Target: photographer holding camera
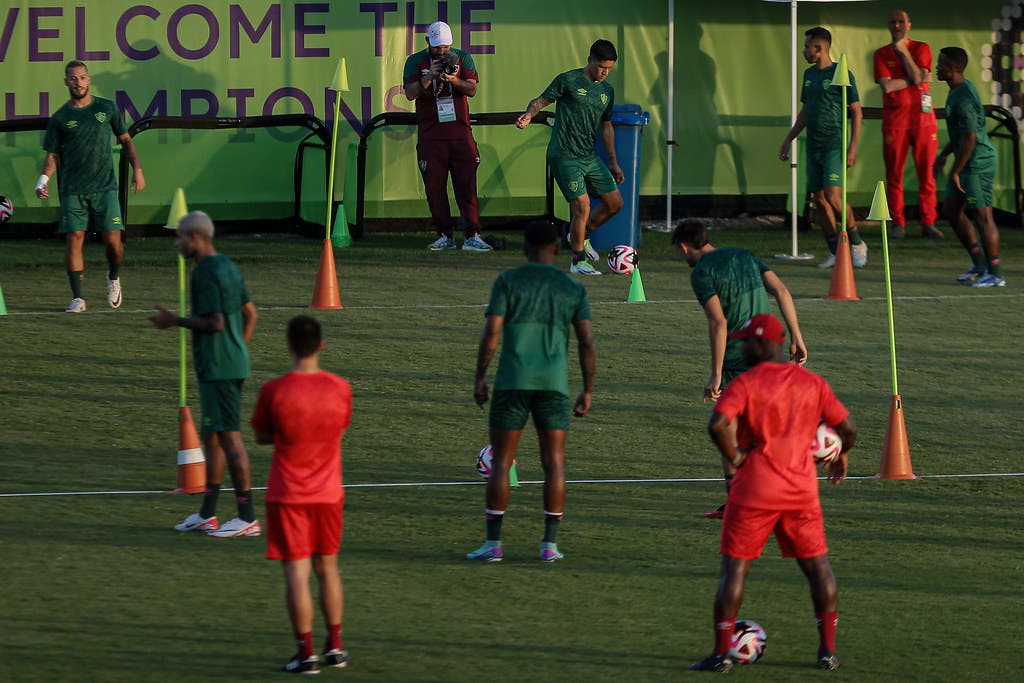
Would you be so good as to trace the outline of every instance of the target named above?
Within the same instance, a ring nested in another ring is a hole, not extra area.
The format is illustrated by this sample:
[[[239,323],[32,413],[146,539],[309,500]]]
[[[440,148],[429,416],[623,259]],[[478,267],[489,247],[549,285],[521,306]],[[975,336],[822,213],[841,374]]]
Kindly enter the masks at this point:
[[[428,48],[407,57],[404,71],[404,91],[408,100],[414,101],[418,129],[417,156],[424,183],[426,198],[438,237],[427,249],[435,251],[455,249],[452,219],[447,190],[447,179],[450,172],[455,197],[464,222],[465,240],[462,247],[464,251],[491,251],[491,246],[480,237],[479,208],[477,195],[476,174],[480,158],[470,125],[468,99],[477,93],[478,76],[471,54],[452,47],[452,30],[445,22],[435,22],[429,26],[426,38]]]

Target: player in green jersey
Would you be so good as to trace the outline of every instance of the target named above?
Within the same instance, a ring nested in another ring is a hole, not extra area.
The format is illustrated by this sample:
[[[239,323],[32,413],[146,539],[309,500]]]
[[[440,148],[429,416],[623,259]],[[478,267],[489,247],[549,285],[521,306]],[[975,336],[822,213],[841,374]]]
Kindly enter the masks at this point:
[[[779,151],[779,159],[789,161],[791,143],[807,127],[806,160],[807,191],[814,195],[818,219],[831,256],[818,267],[833,267],[838,242],[837,227],[842,221],[842,166],[852,167],[855,163],[863,116],[853,74],[849,74],[851,86],[848,93],[847,106],[851,120],[849,145],[844,153],[842,137],[842,119],[848,114],[842,110],[842,88],[832,86],[838,64],[832,60],[829,52],[832,40],[831,33],[822,27],[815,27],[805,32],[804,58],[811,66],[805,71],[801,96],[802,107],[793,126],[787,135]],[[863,267],[867,262],[867,246],[860,237],[851,207],[847,204],[847,232],[851,247],[852,263],[854,267]]]
[[[934,167],[936,174],[941,173],[950,154],[954,154],[954,162],[947,179],[943,208],[958,237],[972,259],[972,266],[957,280],[973,287],[985,288],[1005,286],[1006,281],[1002,274],[999,254],[1000,237],[993,215],[993,196],[992,189],[997,161],[997,153],[987,133],[984,110],[979,95],[971,82],[965,79],[964,73],[968,60],[966,51],[959,47],[945,47],[940,51],[936,69],[938,79],[946,82],[950,90],[945,107],[945,118],[950,139],[937,158]],[[981,236],[980,243],[973,223],[966,213],[973,210]]]
[[[576,334],[583,387],[571,409],[580,418],[591,409],[596,359],[589,304],[585,287],[552,266],[559,251],[560,234],[550,221],[536,221],[526,225],[524,251],[529,263],[501,274],[494,283],[479,346],[473,398],[482,409],[489,397],[485,374],[501,340],[502,350],[494,383],[489,422],[493,458],[492,471],[486,486],[486,542],[467,556],[467,560],[494,561],[502,560],[501,528],[509,496],[509,471],[528,417],[532,415],[539,442],[544,478],[544,510],[545,532],[540,545],[540,560],[550,563],[564,558],[557,548],[556,538],[562,517],[565,495],[565,448],[570,419],[570,398],[568,378],[568,348],[570,327]]]
[[[623,207],[623,200],[617,185],[624,182],[624,173],[617,163],[611,114],[614,103],[614,89],[606,80],[617,60],[617,53],[613,44],[606,40],[597,40],[591,47],[586,66],[559,74],[540,96],[531,101],[527,109],[514,123],[519,128],[525,128],[540,110],[552,103],[556,103],[556,118],[547,151],[547,161],[563,195],[570,205],[570,237],[573,254],[570,272],[585,275],[601,275],[589,261],[598,259],[598,254],[590,245],[589,235],[606,222]],[[599,132],[608,160],[607,167],[598,157],[593,147]],[[591,212],[590,196],[598,197],[602,202]]]
[[[206,453],[206,486],[201,509],[174,527],[179,531],[199,531],[218,538],[261,535],[261,528],[254,511],[249,460],[241,436],[241,391],[243,382],[251,374],[247,345],[255,329],[257,312],[237,266],[226,256],[217,252],[213,244],[214,226],[209,216],[201,211],[192,211],[178,222],[176,248],[184,257],[195,259],[196,265],[190,277],[192,305],[191,317],[181,317],[158,305],[156,313],[149,318],[157,328],[183,327],[192,331],[194,366],[199,380],[203,440]],[[234,489],[239,516],[220,525],[215,514],[226,464],[229,470]]]
[[[91,95],[91,79],[84,63],[74,60],[66,64],[64,82],[71,98],[53,114],[48,123],[43,144],[46,155],[35,190],[38,199],[47,199],[49,179],[59,170],[61,212],[58,231],[66,236],[65,266],[74,298],[65,312],[78,313],[87,310],[82,291],[84,273],[83,247],[87,229],[99,232],[106,247],[108,304],[117,309],[123,302],[119,271],[123,258],[121,232],[124,228],[117,193],[117,183],[111,152],[111,131],[121,145],[134,170],[132,183],[137,194],[145,188],[145,181],[136,149],[120,112],[113,101]]]

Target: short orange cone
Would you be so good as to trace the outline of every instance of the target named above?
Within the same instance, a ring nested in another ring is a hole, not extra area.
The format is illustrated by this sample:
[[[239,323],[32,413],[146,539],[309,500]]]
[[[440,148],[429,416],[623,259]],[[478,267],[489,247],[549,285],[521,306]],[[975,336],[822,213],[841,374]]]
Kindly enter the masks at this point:
[[[318,274],[312,302],[309,308],[316,309],[342,309],[332,243],[330,239],[324,239]]]
[[[829,294],[824,298],[828,300],[858,300],[853,272],[852,259],[847,231],[842,231],[838,235],[839,239],[836,248],[835,259],[830,286]]]
[[[875,478],[902,480],[917,479],[912,470],[908,439],[900,395],[893,395],[891,404],[888,423],[884,440],[882,459],[879,472]]]
[[[177,494],[192,494],[201,493],[205,491],[206,477],[205,460],[201,445],[192,418],[190,410],[187,406],[180,406],[179,411],[179,446],[177,456],[178,469],[177,467],[178,488],[171,492]]]

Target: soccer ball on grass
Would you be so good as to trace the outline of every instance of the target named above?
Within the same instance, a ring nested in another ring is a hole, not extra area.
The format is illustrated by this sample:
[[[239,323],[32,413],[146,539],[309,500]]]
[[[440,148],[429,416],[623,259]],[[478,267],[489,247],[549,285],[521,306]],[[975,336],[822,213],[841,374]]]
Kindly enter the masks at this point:
[[[738,619],[735,625],[731,646],[728,656],[732,661],[741,664],[752,664],[761,658],[766,648],[766,632],[755,621],[744,619]]]
[[[629,275],[633,273],[638,261],[638,256],[636,250],[632,247],[628,245],[620,245],[612,248],[609,252],[607,259],[608,267],[615,273]]]
[[[485,479],[489,479],[491,475],[493,467],[493,453],[492,446],[489,444],[479,451],[476,462],[477,472]],[[512,465],[514,466],[518,463],[514,458]]]

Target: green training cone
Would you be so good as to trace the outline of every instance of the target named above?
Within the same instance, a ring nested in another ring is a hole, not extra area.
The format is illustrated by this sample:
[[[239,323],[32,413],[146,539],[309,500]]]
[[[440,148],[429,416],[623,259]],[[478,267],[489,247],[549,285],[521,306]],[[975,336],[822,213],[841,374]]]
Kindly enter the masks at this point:
[[[509,470],[509,484],[511,488],[519,488],[518,470],[516,461],[514,460]]]
[[[627,302],[646,302],[646,298],[639,267],[635,267],[632,273],[630,287],[628,295]]]
[[[887,221],[892,219],[888,207],[884,181],[878,181],[873,197],[867,219],[870,220]]]
[[[331,241],[334,247],[343,248],[351,246],[353,242],[349,231],[347,218],[344,203],[338,205],[338,207],[331,236]]]
[[[2,290],[2,286],[0,286],[0,316],[5,316],[9,313],[7,313],[6,305],[4,299]]]

